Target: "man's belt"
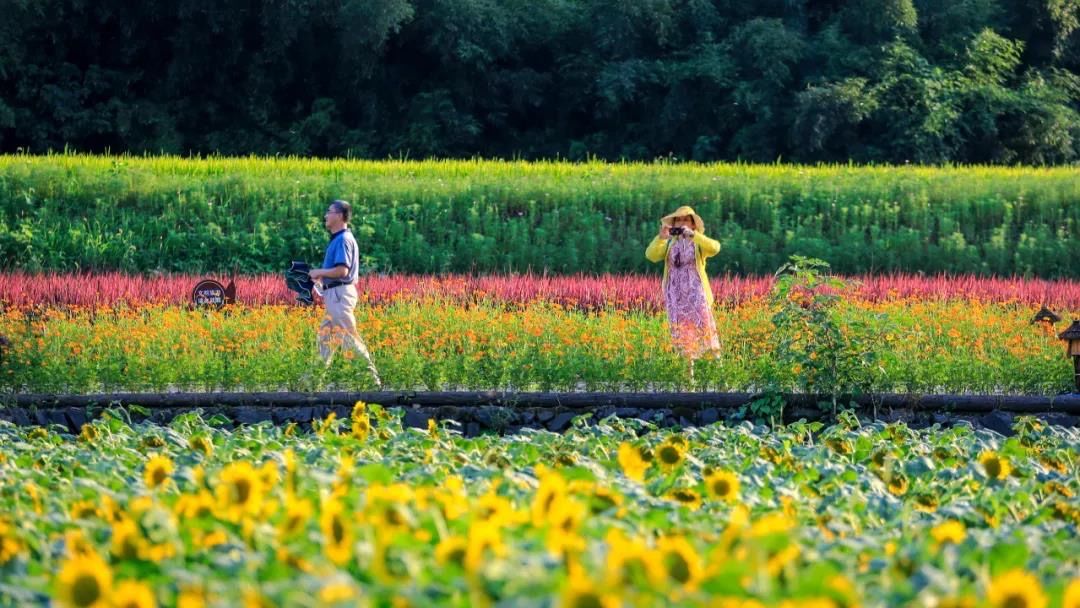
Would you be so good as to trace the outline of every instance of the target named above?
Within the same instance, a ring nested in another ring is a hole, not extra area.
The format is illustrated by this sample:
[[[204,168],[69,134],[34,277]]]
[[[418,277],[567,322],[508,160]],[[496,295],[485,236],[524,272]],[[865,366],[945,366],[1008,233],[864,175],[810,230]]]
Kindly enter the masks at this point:
[[[350,285],[352,281],[331,281],[323,284],[323,289],[326,290],[345,285]]]

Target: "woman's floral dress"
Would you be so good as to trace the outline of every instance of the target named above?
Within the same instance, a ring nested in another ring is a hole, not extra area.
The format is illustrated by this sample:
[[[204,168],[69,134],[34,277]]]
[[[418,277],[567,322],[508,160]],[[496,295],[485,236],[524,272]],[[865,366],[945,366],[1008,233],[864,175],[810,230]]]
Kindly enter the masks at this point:
[[[668,280],[664,290],[664,297],[672,338],[675,345],[685,356],[694,359],[709,351],[714,351],[720,348],[714,316],[709,306],[696,264],[695,248],[692,239],[672,238],[667,254]]]

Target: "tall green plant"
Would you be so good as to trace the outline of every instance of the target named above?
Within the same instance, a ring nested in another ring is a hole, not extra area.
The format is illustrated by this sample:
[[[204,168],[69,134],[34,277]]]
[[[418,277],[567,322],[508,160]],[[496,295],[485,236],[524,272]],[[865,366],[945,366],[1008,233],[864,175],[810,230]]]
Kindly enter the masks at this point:
[[[836,307],[854,285],[855,281],[847,281],[828,275],[829,264],[818,259],[795,255],[777,270],[775,283],[769,299],[776,311],[771,319],[775,327],[776,355],[782,378],[788,378],[789,387],[802,392],[828,395],[834,417],[841,397],[860,392],[872,386],[873,373],[884,371],[878,363],[878,353],[866,322],[842,321]]]

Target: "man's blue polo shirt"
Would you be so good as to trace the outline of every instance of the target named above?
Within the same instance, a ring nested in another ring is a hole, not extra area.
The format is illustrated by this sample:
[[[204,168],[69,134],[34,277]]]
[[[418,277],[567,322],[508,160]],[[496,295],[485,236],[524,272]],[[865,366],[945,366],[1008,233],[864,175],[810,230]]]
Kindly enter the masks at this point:
[[[323,281],[355,283],[358,277],[359,259],[357,242],[350,230],[346,228],[333,234],[326,250],[322,268],[329,269],[338,266],[347,266],[348,274],[344,277],[332,279],[325,279]]]

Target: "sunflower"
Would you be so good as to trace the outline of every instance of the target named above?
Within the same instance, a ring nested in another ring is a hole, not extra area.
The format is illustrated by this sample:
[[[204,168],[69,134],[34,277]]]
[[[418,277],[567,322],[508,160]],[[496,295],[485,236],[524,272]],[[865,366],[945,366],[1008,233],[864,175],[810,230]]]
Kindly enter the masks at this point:
[[[592,490],[590,498],[590,504],[592,513],[597,514],[622,505],[624,499],[622,495],[616,491],[600,485],[596,485]]]
[[[1053,514],[1055,518],[1067,521],[1070,521],[1076,525],[1080,525],[1080,508],[1075,507],[1064,501],[1058,500],[1053,504]]]
[[[370,562],[371,570],[379,580],[389,584],[400,584],[410,578],[409,562],[403,549],[394,545],[392,541],[392,535],[380,533],[376,535],[374,546],[374,553]]]
[[[1051,455],[1040,455],[1039,460],[1042,465],[1048,469],[1056,471],[1061,474],[1065,474],[1068,472],[1068,468],[1064,461],[1061,459]]]
[[[540,483],[533,500],[531,507],[532,522],[535,527],[542,527],[548,520],[549,515],[555,505],[566,497],[568,489],[565,479],[557,472],[541,469],[538,473]]]
[[[953,449],[947,446],[937,446],[932,450],[932,455],[936,460],[943,461],[953,458],[955,455]]]
[[[489,490],[472,503],[475,519],[497,525],[508,525],[516,523],[520,518],[520,514],[510,499],[499,495],[493,490]],[[464,513],[468,508],[468,502],[456,495],[448,495],[444,493],[436,496],[446,519],[455,519]]]
[[[953,596],[942,598],[937,602],[936,608],[976,608],[976,603],[974,598],[970,596]]]
[[[124,581],[118,584],[112,596],[112,608],[154,608],[156,605],[156,601],[153,591],[147,584],[136,581]]]
[[[319,602],[323,605],[329,605],[344,602],[355,599],[357,595],[357,591],[353,585],[343,581],[335,581],[322,586],[319,592]]]
[[[642,540],[627,538],[618,528],[610,528],[605,540],[608,547],[606,566],[606,579],[609,585],[615,588],[621,588],[633,585],[635,581],[643,581],[655,589],[661,586],[667,574],[659,552],[650,550]]]
[[[323,505],[320,517],[320,526],[323,535],[324,551],[328,559],[340,566],[350,560],[353,554],[355,539],[355,532],[344,511],[344,506],[336,500],[332,500]]]
[[[200,463],[191,467],[190,472],[190,476],[192,481],[195,486],[200,487],[206,486],[205,469]]]
[[[282,457],[284,472],[284,484],[286,493],[291,494],[296,491],[297,481],[297,462],[295,453],[291,448],[286,450],[282,453]]]
[[[177,598],[176,608],[205,608],[207,605],[207,599],[205,591],[197,587],[186,587],[182,589]]]
[[[662,537],[658,542],[657,548],[667,577],[679,585],[688,589],[694,589],[702,576],[702,565],[700,556],[686,538],[679,536]]]
[[[692,511],[699,509],[702,503],[702,498],[693,488],[674,488],[665,495],[667,499],[678,503],[689,508]]]
[[[689,448],[689,441],[685,437],[677,433],[673,433],[667,437],[667,442],[680,447],[685,451]]]
[[[678,468],[685,461],[685,449],[681,443],[674,443],[669,440],[659,445],[656,449],[655,456],[664,472],[669,472]]]
[[[489,553],[499,556],[505,556],[507,549],[503,541],[503,536],[500,527],[487,522],[478,522],[474,521],[470,526],[466,536],[467,544],[465,558],[465,568],[468,573],[478,573],[487,561]]]
[[[208,550],[228,542],[228,536],[224,530],[217,529],[212,531],[204,533],[196,530],[193,535],[193,545],[204,550]]]
[[[276,604],[263,594],[257,587],[251,586],[246,586],[242,593],[243,603],[244,608],[276,608]]]
[[[996,577],[991,582],[987,594],[987,599],[991,606],[998,608],[1045,608],[1047,600],[1039,581],[1034,575],[1022,570],[1014,569]]]
[[[369,506],[366,513],[366,520],[378,530],[383,531],[405,531],[411,529],[415,524],[414,518],[406,505],[393,502],[379,501]]]
[[[585,539],[578,533],[587,515],[587,510],[583,504],[572,498],[568,498],[555,502],[548,517],[549,524],[546,537],[548,551],[555,555],[561,555],[573,551],[581,551],[585,549]]]
[[[716,598],[711,605],[714,608],[765,608],[765,605],[755,599],[733,598]],[[790,601],[784,600],[778,606],[785,608],[790,607]],[[830,604],[830,608],[836,608],[834,604]],[[800,608],[808,608],[800,604],[799,604]]]
[[[33,504],[33,508],[34,512],[40,515],[44,513],[41,497],[41,490],[34,482],[28,482],[23,485],[23,489],[30,498]]]
[[[1011,470],[1011,466],[1008,460],[993,451],[985,451],[979,456],[979,461],[987,477],[993,480],[1002,480],[1008,477]]]
[[[829,579],[827,583],[828,591],[832,596],[833,601],[838,608],[846,608],[860,605],[858,593],[854,584],[850,579],[842,575],[835,575]]]
[[[115,523],[123,519],[126,515],[121,505],[109,495],[105,494],[100,497],[101,502],[99,509],[101,516],[106,522]]]
[[[313,422],[313,428],[317,435],[322,436],[328,434],[337,434],[339,424],[336,413],[332,411],[322,420],[317,420]]]
[[[363,400],[359,400],[355,402],[353,407],[351,411],[350,418],[354,419],[361,416],[367,416],[367,405]]]
[[[440,439],[440,434],[438,424],[434,418],[429,418],[427,421],[427,431],[429,438],[434,439]]]
[[[609,592],[602,591],[586,577],[580,576],[571,576],[570,581],[563,592],[558,603],[558,608],[616,608],[622,604],[616,595]]]
[[[637,482],[642,482],[651,463],[645,460],[642,456],[640,448],[628,442],[624,442],[619,445],[617,459],[619,464],[626,477]]]
[[[914,508],[917,510],[928,513],[932,513],[937,511],[939,504],[938,498],[932,494],[926,493],[920,493],[914,497]]]
[[[344,494],[351,487],[356,468],[355,463],[355,457],[347,453],[341,453],[339,457],[337,472],[333,487],[335,491]]]
[[[352,418],[351,429],[353,436],[362,441],[367,440],[372,430],[372,425],[369,417],[366,413]]]
[[[107,608],[111,599],[113,574],[109,564],[94,552],[89,554],[73,556],[62,564],[58,577],[58,597],[60,605],[81,608]]]
[[[273,490],[281,479],[281,473],[275,460],[269,459],[263,462],[258,471],[263,483],[264,490],[268,493]]]
[[[898,473],[894,473],[888,477],[887,486],[889,492],[896,496],[902,496],[908,491],[908,479],[902,474]]]
[[[138,526],[133,519],[125,518],[112,525],[111,552],[118,560],[133,560],[140,559],[145,551],[146,542],[143,538]]]
[[[771,550],[767,552],[766,571],[773,577],[777,577],[786,567],[797,559],[801,553],[800,547],[797,544],[791,543],[778,550]]]
[[[708,494],[716,499],[731,502],[737,502],[740,488],[740,480],[734,473],[724,470],[717,470],[706,477],[704,481]]]
[[[98,510],[94,502],[89,500],[80,500],[72,503],[70,509],[70,515],[73,520],[86,519],[95,517],[98,513]]]
[[[93,423],[88,423],[81,427],[78,439],[83,442],[91,443],[96,440],[99,434],[97,427]]]
[[[213,495],[208,491],[204,489],[200,489],[197,493],[181,495],[174,506],[174,512],[180,517],[187,519],[194,519],[209,518],[214,514],[215,502]]]
[[[892,457],[890,450],[880,448],[871,453],[870,458],[870,466],[874,468],[884,468],[887,463]]]
[[[966,528],[963,523],[955,520],[949,520],[935,526],[931,531],[931,535],[937,545],[942,545],[946,543],[959,544],[966,538]]]
[[[146,464],[144,470],[144,481],[146,486],[151,489],[158,488],[167,482],[170,476],[175,471],[175,466],[172,460],[168,456],[160,455],[153,455]]]
[[[95,552],[94,545],[87,540],[84,532],[79,528],[69,528],[64,531],[64,551],[69,558],[78,555],[84,555]]]
[[[796,524],[794,519],[782,513],[773,511],[765,514],[754,520],[750,527],[748,534],[752,538],[760,538],[777,534],[786,534],[795,528]]]
[[[772,446],[767,445],[762,448],[761,453],[767,460],[775,465],[781,464],[785,459],[785,455]]]
[[[5,564],[23,552],[23,546],[20,540],[16,537],[14,528],[4,520],[0,520],[0,566]]]
[[[465,558],[468,544],[464,537],[455,535],[443,539],[435,546],[435,558],[439,564],[445,566],[451,563],[463,568],[465,564]]]
[[[279,529],[281,536],[290,536],[302,530],[311,518],[313,513],[313,506],[310,500],[303,499],[298,499],[288,495],[285,500],[285,516],[280,525]]]
[[[1063,599],[1062,608],[1080,608],[1080,578],[1074,578],[1068,585],[1065,590]]]
[[[825,441],[826,446],[838,455],[847,455],[853,453],[853,448],[851,443],[848,439],[830,438]]]
[[[237,461],[229,464],[219,473],[215,491],[221,515],[227,520],[236,522],[248,515],[256,515],[260,513],[264,496],[263,477],[248,461]]]
[[[434,499],[446,520],[455,520],[466,514],[469,510],[469,498],[464,487],[464,482],[460,476],[452,475],[445,479],[441,488],[434,492]],[[506,503],[507,509],[491,512],[486,516],[489,518],[494,517],[496,513],[514,513],[514,506],[507,499],[499,497],[492,488],[481,497],[477,505],[480,509],[488,509],[502,505],[490,505],[485,502],[491,497],[499,502]]]
[[[190,450],[201,453],[208,458],[213,455],[213,444],[210,439],[202,435],[191,436],[188,443]]]

